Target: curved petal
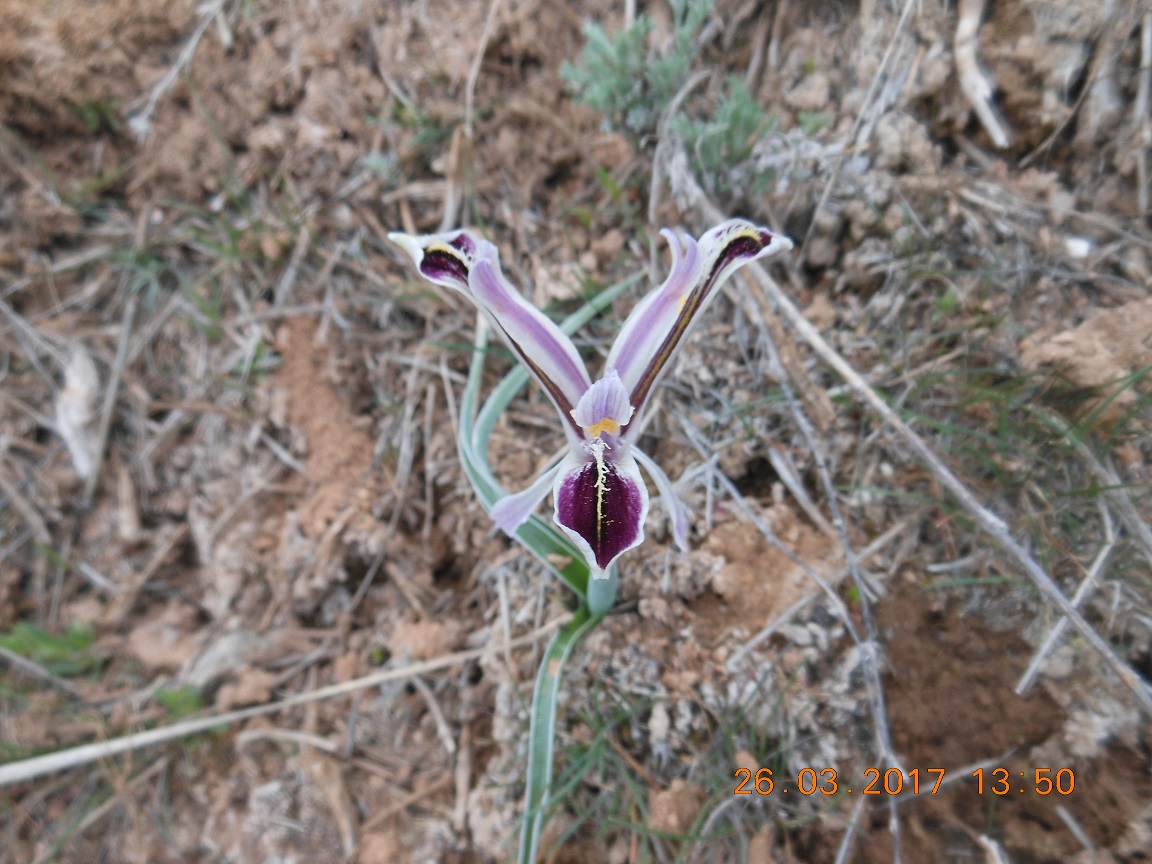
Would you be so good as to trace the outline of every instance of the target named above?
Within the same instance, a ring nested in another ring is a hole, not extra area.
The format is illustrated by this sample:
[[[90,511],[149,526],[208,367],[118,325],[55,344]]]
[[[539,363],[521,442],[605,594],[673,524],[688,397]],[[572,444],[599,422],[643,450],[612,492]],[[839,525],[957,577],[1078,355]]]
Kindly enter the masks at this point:
[[[668,277],[660,287],[644,296],[636,305],[622,326],[607,358],[606,365],[617,370],[630,396],[636,387],[668,332],[673,326],[684,304],[684,299],[701,278],[702,266],[696,241],[682,231],[675,231],[666,228],[660,232],[668,242],[672,257],[672,265]]]
[[[402,232],[390,232],[387,238],[402,248],[413,260],[421,274],[431,282],[468,294],[468,275],[475,261],[476,252],[482,238],[467,229],[445,233],[419,236],[406,234]]]
[[[531,486],[520,492],[504,496],[495,503],[490,512],[490,516],[498,528],[512,537],[518,528],[524,523],[552,489],[556,475],[560,468],[560,462],[543,472]]]
[[[609,458],[602,442],[596,441],[589,448],[590,454],[571,453],[563,462],[554,484],[555,510],[554,521],[583,552],[593,578],[607,578],[609,569],[620,555],[643,542],[645,521],[649,507],[649,496],[635,460],[625,449],[617,458]]]
[[[411,257],[422,275],[433,283],[460,291],[484,312],[517,357],[533,375],[551,399],[564,420],[571,441],[580,440],[582,432],[571,416],[571,411],[591,385],[591,379],[574,345],[555,323],[529,303],[513,288],[501,271],[496,247],[471,231],[461,230],[447,233],[417,236],[393,231],[387,236]]]
[[[597,438],[604,434],[615,436],[619,434],[621,427],[627,425],[633,415],[633,409],[628,399],[628,393],[616,369],[608,369],[604,377],[593,383],[583,395],[572,412],[573,419],[584,431],[588,438]]]
[[[791,239],[743,220],[735,219],[723,223],[708,231],[698,243],[686,235],[663,231],[673,253],[673,268],[663,285],[640,302],[626,321],[608,357],[607,365],[616,368],[629,391],[631,404],[639,411],[678,349],[693,322],[715,295],[715,291],[736,269],[745,264],[792,248]]]
[[[688,553],[687,535],[690,526],[687,509],[675,491],[669,478],[656,462],[638,449],[634,449],[634,454],[637,461],[653,480],[660,494],[662,503],[669,513],[674,541],[682,553]]]
[[[591,385],[591,378],[573,343],[556,324],[522,297],[510,284],[501,271],[496,247],[488,241],[481,241],[468,281],[473,299],[488,315],[514,352],[534,376],[552,400],[566,423],[575,428],[572,410]]]

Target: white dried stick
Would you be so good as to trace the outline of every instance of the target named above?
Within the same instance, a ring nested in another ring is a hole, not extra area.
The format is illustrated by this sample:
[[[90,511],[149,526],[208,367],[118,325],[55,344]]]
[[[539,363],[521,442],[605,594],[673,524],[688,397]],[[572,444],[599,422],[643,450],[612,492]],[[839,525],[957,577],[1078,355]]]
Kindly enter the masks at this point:
[[[960,87],[996,147],[1003,149],[1010,145],[1010,134],[990,103],[993,87],[981,70],[977,58],[977,35],[986,0],[960,0],[958,8],[959,18],[955,35],[954,56]]]

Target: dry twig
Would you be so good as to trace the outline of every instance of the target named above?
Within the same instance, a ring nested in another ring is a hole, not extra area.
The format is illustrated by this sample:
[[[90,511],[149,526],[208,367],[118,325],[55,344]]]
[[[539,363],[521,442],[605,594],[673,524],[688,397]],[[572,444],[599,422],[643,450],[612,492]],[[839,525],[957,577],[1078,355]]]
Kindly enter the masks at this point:
[[[1110,517],[1106,508],[1101,504],[1101,512],[1105,533],[1105,542],[1097,554],[1071,600],[1071,604],[1077,608],[1095,585],[1098,576],[1115,547],[1117,540]],[[1016,693],[1022,695],[1030,689],[1037,673],[1066,630],[1067,618],[1060,618],[1049,632],[1016,686]]]
[[[986,0],[959,0],[959,15],[954,44],[954,56],[960,87],[995,146],[1002,150],[1011,144],[1010,134],[990,103],[993,88],[981,70],[977,59],[978,31]]]
[[[892,37],[866,93],[860,110],[857,114],[848,138],[853,146],[859,147],[863,142],[857,140],[865,119],[869,113],[867,109],[875,98],[881,83],[884,79],[888,67],[912,10],[916,3],[912,0],[906,0]],[[830,175],[815,209],[809,228],[801,245],[801,258],[819,222],[819,216],[826,206],[832,191],[838,181],[843,160],[836,160]]]
[[[214,18],[223,10],[225,0],[214,0],[198,10],[202,18],[191,36],[182,48],[175,62],[151,91],[143,109],[128,117],[128,125],[139,142],[146,140],[152,129],[151,118],[159,101],[173,87],[183,68],[189,64],[193,57],[201,39]]]
[[[191,736],[222,725],[228,725],[288,708],[308,704],[377,686],[388,681],[400,680],[450,667],[512,648],[533,644],[570,620],[571,615],[561,615],[532,632],[507,643],[502,642],[482,648],[463,651],[393,669],[383,670],[345,682],[294,695],[274,702],[183,721],[163,727],[0,765],[0,787],[23,782],[51,773],[113,757],[120,754]]]

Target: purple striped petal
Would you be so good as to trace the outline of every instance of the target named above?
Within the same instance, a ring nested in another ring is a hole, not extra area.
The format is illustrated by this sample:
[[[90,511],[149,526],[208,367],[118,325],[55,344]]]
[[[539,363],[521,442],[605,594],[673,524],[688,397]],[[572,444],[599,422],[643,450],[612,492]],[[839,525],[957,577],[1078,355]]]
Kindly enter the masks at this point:
[[[686,234],[665,230],[661,232],[669,242],[673,258],[672,269],[664,284],[640,301],[624,324],[607,360],[607,366],[616,368],[629,392],[630,404],[640,411],[655,385],[664,373],[694,321],[715,295],[715,290],[737,269],[747,263],[792,248],[791,239],[742,220],[730,220],[708,231],[698,243]]]
[[[574,345],[556,324],[522,297],[509,283],[500,269],[497,248],[489,242],[481,241],[475,263],[469,275],[469,285],[473,299],[485,311],[515,353],[553,401],[565,422],[575,431],[579,431],[571,412],[591,385],[591,379]]]
[[[432,282],[461,292],[481,309],[518,358],[533,375],[551,399],[562,417],[570,440],[579,441],[583,436],[571,413],[591,384],[591,379],[574,345],[555,323],[529,303],[512,287],[501,271],[496,247],[472,232],[465,230],[441,234],[417,236],[392,231],[388,236],[409,254],[423,276]]]
[[[609,569],[620,555],[642,543],[649,504],[648,493],[634,458],[625,451],[616,458],[601,440],[590,442],[589,453],[572,453],[562,465],[554,486],[555,510],[554,521],[583,552],[593,578],[606,578]]]
[[[417,236],[396,232],[388,233],[388,238],[401,247],[412,259],[423,276],[433,283],[467,293],[469,273],[475,262],[477,248],[482,239],[467,229],[440,234]]]

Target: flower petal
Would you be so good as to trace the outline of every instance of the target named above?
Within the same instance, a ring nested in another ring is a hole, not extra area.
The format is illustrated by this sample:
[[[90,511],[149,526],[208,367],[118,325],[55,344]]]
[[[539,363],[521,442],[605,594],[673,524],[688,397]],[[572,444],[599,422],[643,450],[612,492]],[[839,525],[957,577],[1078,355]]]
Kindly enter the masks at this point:
[[[672,483],[666,474],[655,461],[638,449],[633,449],[635,458],[653,480],[660,494],[662,502],[669,514],[674,542],[682,553],[688,553],[687,535],[690,526],[687,509],[675,491]]]
[[[649,509],[649,496],[635,460],[625,449],[617,458],[608,458],[601,442],[594,442],[600,445],[599,456],[593,451],[593,456],[575,452],[566,458],[555,481],[554,492],[556,509],[554,521],[584,553],[593,578],[606,578],[611,566],[621,554],[643,542],[644,524]]]
[[[588,438],[596,438],[604,434],[615,436],[619,434],[621,427],[627,425],[633,414],[633,409],[629,401],[628,393],[615,369],[608,369],[604,377],[593,383],[583,395],[572,412],[573,419],[584,431]]]
[[[477,248],[482,239],[471,231],[461,230],[446,233],[418,236],[397,232],[389,232],[388,238],[402,248],[413,260],[421,274],[431,282],[468,294],[468,276],[475,262]]]
[[[749,262],[792,248],[791,239],[743,220],[726,221],[707,232],[698,243],[686,234],[662,230],[671,247],[673,259],[671,272],[663,285],[640,301],[624,324],[607,360],[607,366],[616,368],[629,392],[630,403],[639,411],[678,349],[694,320],[715,295],[715,290],[738,268]]]
[[[509,345],[553,401],[566,423],[575,429],[576,425],[571,412],[592,383],[587,370],[572,342],[556,324],[522,297],[508,282],[500,268],[496,246],[483,240],[479,245],[475,263],[469,275],[469,285],[473,299],[489,316]]]
[[[543,472],[531,486],[520,492],[504,496],[495,503],[490,512],[490,516],[498,528],[512,537],[518,528],[524,523],[552,489],[556,475],[560,468],[560,462]]]
[[[501,271],[496,247],[472,232],[463,230],[439,234],[416,236],[394,231],[387,236],[408,253],[423,276],[434,283],[460,291],[485,312],[495,328],[553,401],[565,422],[571,440],[582,438],[581,432],[570,413],[592,383],[574,344],[555,323],[529,303],[512,287]]]

